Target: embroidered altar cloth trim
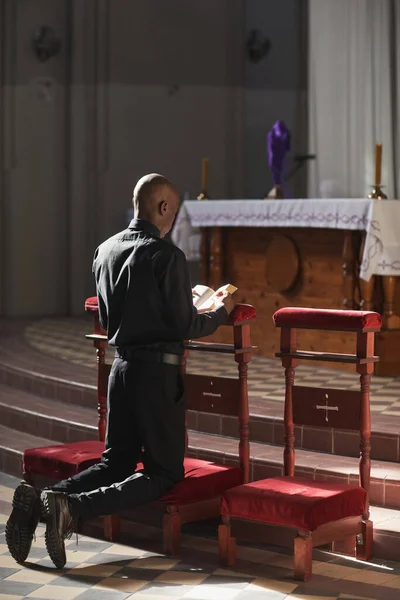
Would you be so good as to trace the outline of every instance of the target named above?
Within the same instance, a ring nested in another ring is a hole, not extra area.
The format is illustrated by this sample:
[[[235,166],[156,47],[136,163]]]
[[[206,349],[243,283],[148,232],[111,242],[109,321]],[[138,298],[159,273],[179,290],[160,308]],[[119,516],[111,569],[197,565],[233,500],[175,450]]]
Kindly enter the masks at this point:
[[[368,281],[372,275],[400,275],[400,203],[396,200],[375,200],[363,199],[328,199],[252,200],[230,200],[186,201],[179,214],[173,231],[173,240],[185,253],[189,260],[198,260],[200,257],[201,227],[299,227],[322,228],[366,231],[366,240],[359,277]]]

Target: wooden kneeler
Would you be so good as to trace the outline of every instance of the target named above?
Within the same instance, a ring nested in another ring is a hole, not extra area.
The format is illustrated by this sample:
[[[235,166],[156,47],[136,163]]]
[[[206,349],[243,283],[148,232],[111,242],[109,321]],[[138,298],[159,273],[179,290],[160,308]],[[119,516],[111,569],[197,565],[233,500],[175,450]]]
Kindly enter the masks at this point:
[[[189,410],[234,417],[238,418],[239,448],[239,468],[188,457],[188,432],[186,431],[185,479],[176,485],[159,501],[165,508],[163,524],[164,552],[173,556],[179,553],[180,545],[180,531],[183,524],[219,516],[221,496],[225,490],[249,481],[249,451],[248,428],[249,416],[247,382],[247,372],[253,349],[250,338],[250,327],[256,316],[256,312],[253,306],[238,304],[232,313],[228,325],[233,328],[233,344],[218,344],[203,342],[188,342],[182,362],[182,370],[185,381],[186,410]],[[106,332],[101,329],[98,316],[97,298],[89,298],[86,302],[86,310],[92,312],[94,320],[94,333],[86,336],[93,341],[97,353],[98,381],[99,434],[105,437],[106,423],[106,401],[109,370],[110,366],[105,364]],[[186,357],[192,351],[231,354],[238,365],[238,377],[234,379],[204,375],[186,374]],[[119,515],[113,515],[104,519],[104,532],[107,539],[116,540],[119,533]]]
[[[359,559],[370,560],[373,554],[373,525],[369,517],[370,455],[371,444],[370,401],[370,380],[378,357],[374,355],[374,337],[381,327],[381,315],[371,312],[292,308],[284,308],[276,312],[273,318],[276,326],[281,328],[280,356],[285,372],[285,402],[284,417],[285,435],[284,458],[284,477],[271,478],[239,486],[224,493],[221,502],[222,523],[219,528],[219,548],[220,558],[223,563],[232,566],[236,559],[236,540],[231,534],[231,524],[234,519],[293,527],[297,528],[297,535],[294,540],[294,577],[305,582],[312,576],[312,548],[342,540],[356,539],[356,555]],[[294,429],[295,424],[308,426],[357,430],[360,434],[359,485],[345,484],[294,477],[295,464]],[[360,390],[356,391],[300,386],[294,386],[295,370],[299,360],[326,361],[354,364],[360,377]],[[341,354],[297,350],[296,329],[336,330],[356,333],[356,354]]]

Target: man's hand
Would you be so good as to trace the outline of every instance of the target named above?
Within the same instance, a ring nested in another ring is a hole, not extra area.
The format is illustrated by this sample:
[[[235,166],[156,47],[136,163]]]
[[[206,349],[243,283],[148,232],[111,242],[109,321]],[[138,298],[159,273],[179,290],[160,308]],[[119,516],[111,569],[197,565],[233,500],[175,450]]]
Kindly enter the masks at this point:
[[[220,292],[216,297],[216,299],[215,304],[216,308],[222,305],[224,305],[224,306],[228,313],[229,316],[236,304],[236,303],[232,295],[227,292]]]

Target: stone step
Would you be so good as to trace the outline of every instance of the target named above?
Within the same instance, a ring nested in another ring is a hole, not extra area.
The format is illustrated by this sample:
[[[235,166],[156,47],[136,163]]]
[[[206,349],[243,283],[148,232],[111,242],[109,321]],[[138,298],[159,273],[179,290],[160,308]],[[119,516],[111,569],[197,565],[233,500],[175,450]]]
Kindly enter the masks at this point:
[[[40,396],[8,386],[0,385],[0,422],[9,428],[30,434],[34,434],[46,439],[51,439],[61,443],[67,443],[94,439],[98,439],[97,414],[94,409],[55,400]]]
[[[16,390],[32,394],[38,397],[46,398],[89,408],[95,408],[97,404],[96,372],[88,371],[91,377],[87,377],[87,382],[80,381],[73,369],[70,373],[65,373],[57,374],[57,359],[50,375],[49,369],[39,365],[33,365],[29,368],[21,366],[16,366],[8,364],[0,359],[0,385],[7,386]],[[58,365],[58,371],[62,370]],[[44,364],[47,364],[47,358]]]
[[[0,383],[31,393],[37,396],[93,409],[97,408],[95,353],[89,342],[84,339],[83,330],[78,348],[85,351],[85,359],[72,353],[69,361],[48,354],[44,355],[28,345],[24,333],[25,322],[16,324],[2,321],[0,325],[3,344],[0,349]],[[256,356],[249,367],[250,436],[252,441],[283,445],[283,372],[278,360],[265,363]],[[399,391],[395,381],[374,377],[371,384],[372,396],[372,459],[400,461],[400,433],[399,420],[394,414],[382,415],[377,408],[391,404]],[[343,431],[304,426],[296,428],[296,444],[299,448],[347,456],[359,456],[359,438],[356,432]],[[189,412],[189,428],[207,433],[237,437],[238,432],[237,422],[235,418]],[[309,366],[299,365],[297,380],[300,385],[341,385],[356,389],[358,385],[357,375],[320,371],[316,374]],[[200,357],[192,352],[188,361],[188,372],[210,372],[224,376],[236,376],[238,366],[228,357],[220,357],[217,367],[214,354],[206,353]],[[53,336],[55,348],[61,343],[57,336],[59,332],[55,331]],[[108,361],[112,360],[112,350],[107,350]],[[90,317],[87,321],[88,332],[92,327]],[[378,395],[376,405],[374,398],[375,391]]]
[[[359,457],[360,435],[355,431],[348,431],[330,428],[303,426],[295,426],[295,446],[300,449],[318,451],[342,456]],[[250,411],[249,436],[251,441],[284,446],[284,439],[283,402],[270,401],[265,399],[251,397],[249,401]],[[398,420],[388,416],[372,414],[371,458],[375,460],[398,462],[400,458],[400,426]],[[231,437],[238,437],[238,421],[233,417],[188,411],[188,426],[192,429],[205,433],[209,433]]]
[[[73,354],[70,356],[71,360],[63,360],[57,356],[57,351],[53,355],[48,353],[44,354],[29,345],[25,335],[25,330],[29,322],[21,321],[9,321],[1,320],[0,325],[0,331],[2,342],[0,349],[0,383],[4,370],[13,370],[17,376],[25,373],[30,376],[35,375],[42,379],[47,378],[51,380],[55,378],[63,383],[72,382],[96,387],[96,360],[94,350],[92,350],[93,363],[83,366],[80,360],[76,360]],[[52,342],[55,348],[64,346],[64,341],[59,339],[60,331],[54,331]],[[87,331],[92,332],[92,325],[89,318]],[[82,343],[86,346],[90,343],[83,339]]]
[[[3,425],[0,425],[0,471],[22,478],[22,456],[25,449],[53,445],[57,442],[28,433],[11,429]]]
[[[96,370],[76,365],[65,364],[57,358],[40,362],[34,351],[34,359],[32,365],[28,366],[23,359],[16,360],[17,364],[12,364],[11,358],[0,355],[0,384],[43,398],[93,410],[95,415],[97,405],[96,384]],[[296,448],[324,452],[344,456],[357,457],[359,453],[359,435],[355,432],[314,427],[300,426],[295,428]],[[283,402],[255,396],[251,394],[249,399],[250,413],[250,441],[279,445],[284,445]],[[372,413],[372,444],[371,457],[375,460],[400,461],[400,429],[397,420],[392,417]],[[236,418],[192,411],[188,411],[188,428],[205,433],[234,437],[238,437],[238,426]]]
[[[374,524],[374,557],[381,558],[391,561],[400,561],[400,510],[387,509],[379,507],[371,507],[371,518]]]

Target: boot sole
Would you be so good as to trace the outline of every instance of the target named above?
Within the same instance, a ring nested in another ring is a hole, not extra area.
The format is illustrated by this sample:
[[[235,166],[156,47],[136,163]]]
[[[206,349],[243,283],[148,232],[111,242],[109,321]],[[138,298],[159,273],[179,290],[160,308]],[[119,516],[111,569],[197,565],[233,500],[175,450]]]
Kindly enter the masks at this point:
[[[10,553],[16,562],[21,563],[25,562],[30,552],[34,534],[40,517],[40,502],[36,491],[32,486],[20,484],[15,490],[12,502],[13,510],[6,524],[5,535],[7,545]]]
[[[53,494],[49,493],[50,494],[45,494],[45,498],[42,502],[42,513],[46,521],[45,543],[47,551],[52,561],[57,569],[62,569],[66,563],[66,555],[64,541],[58,537],[56,502]]]

